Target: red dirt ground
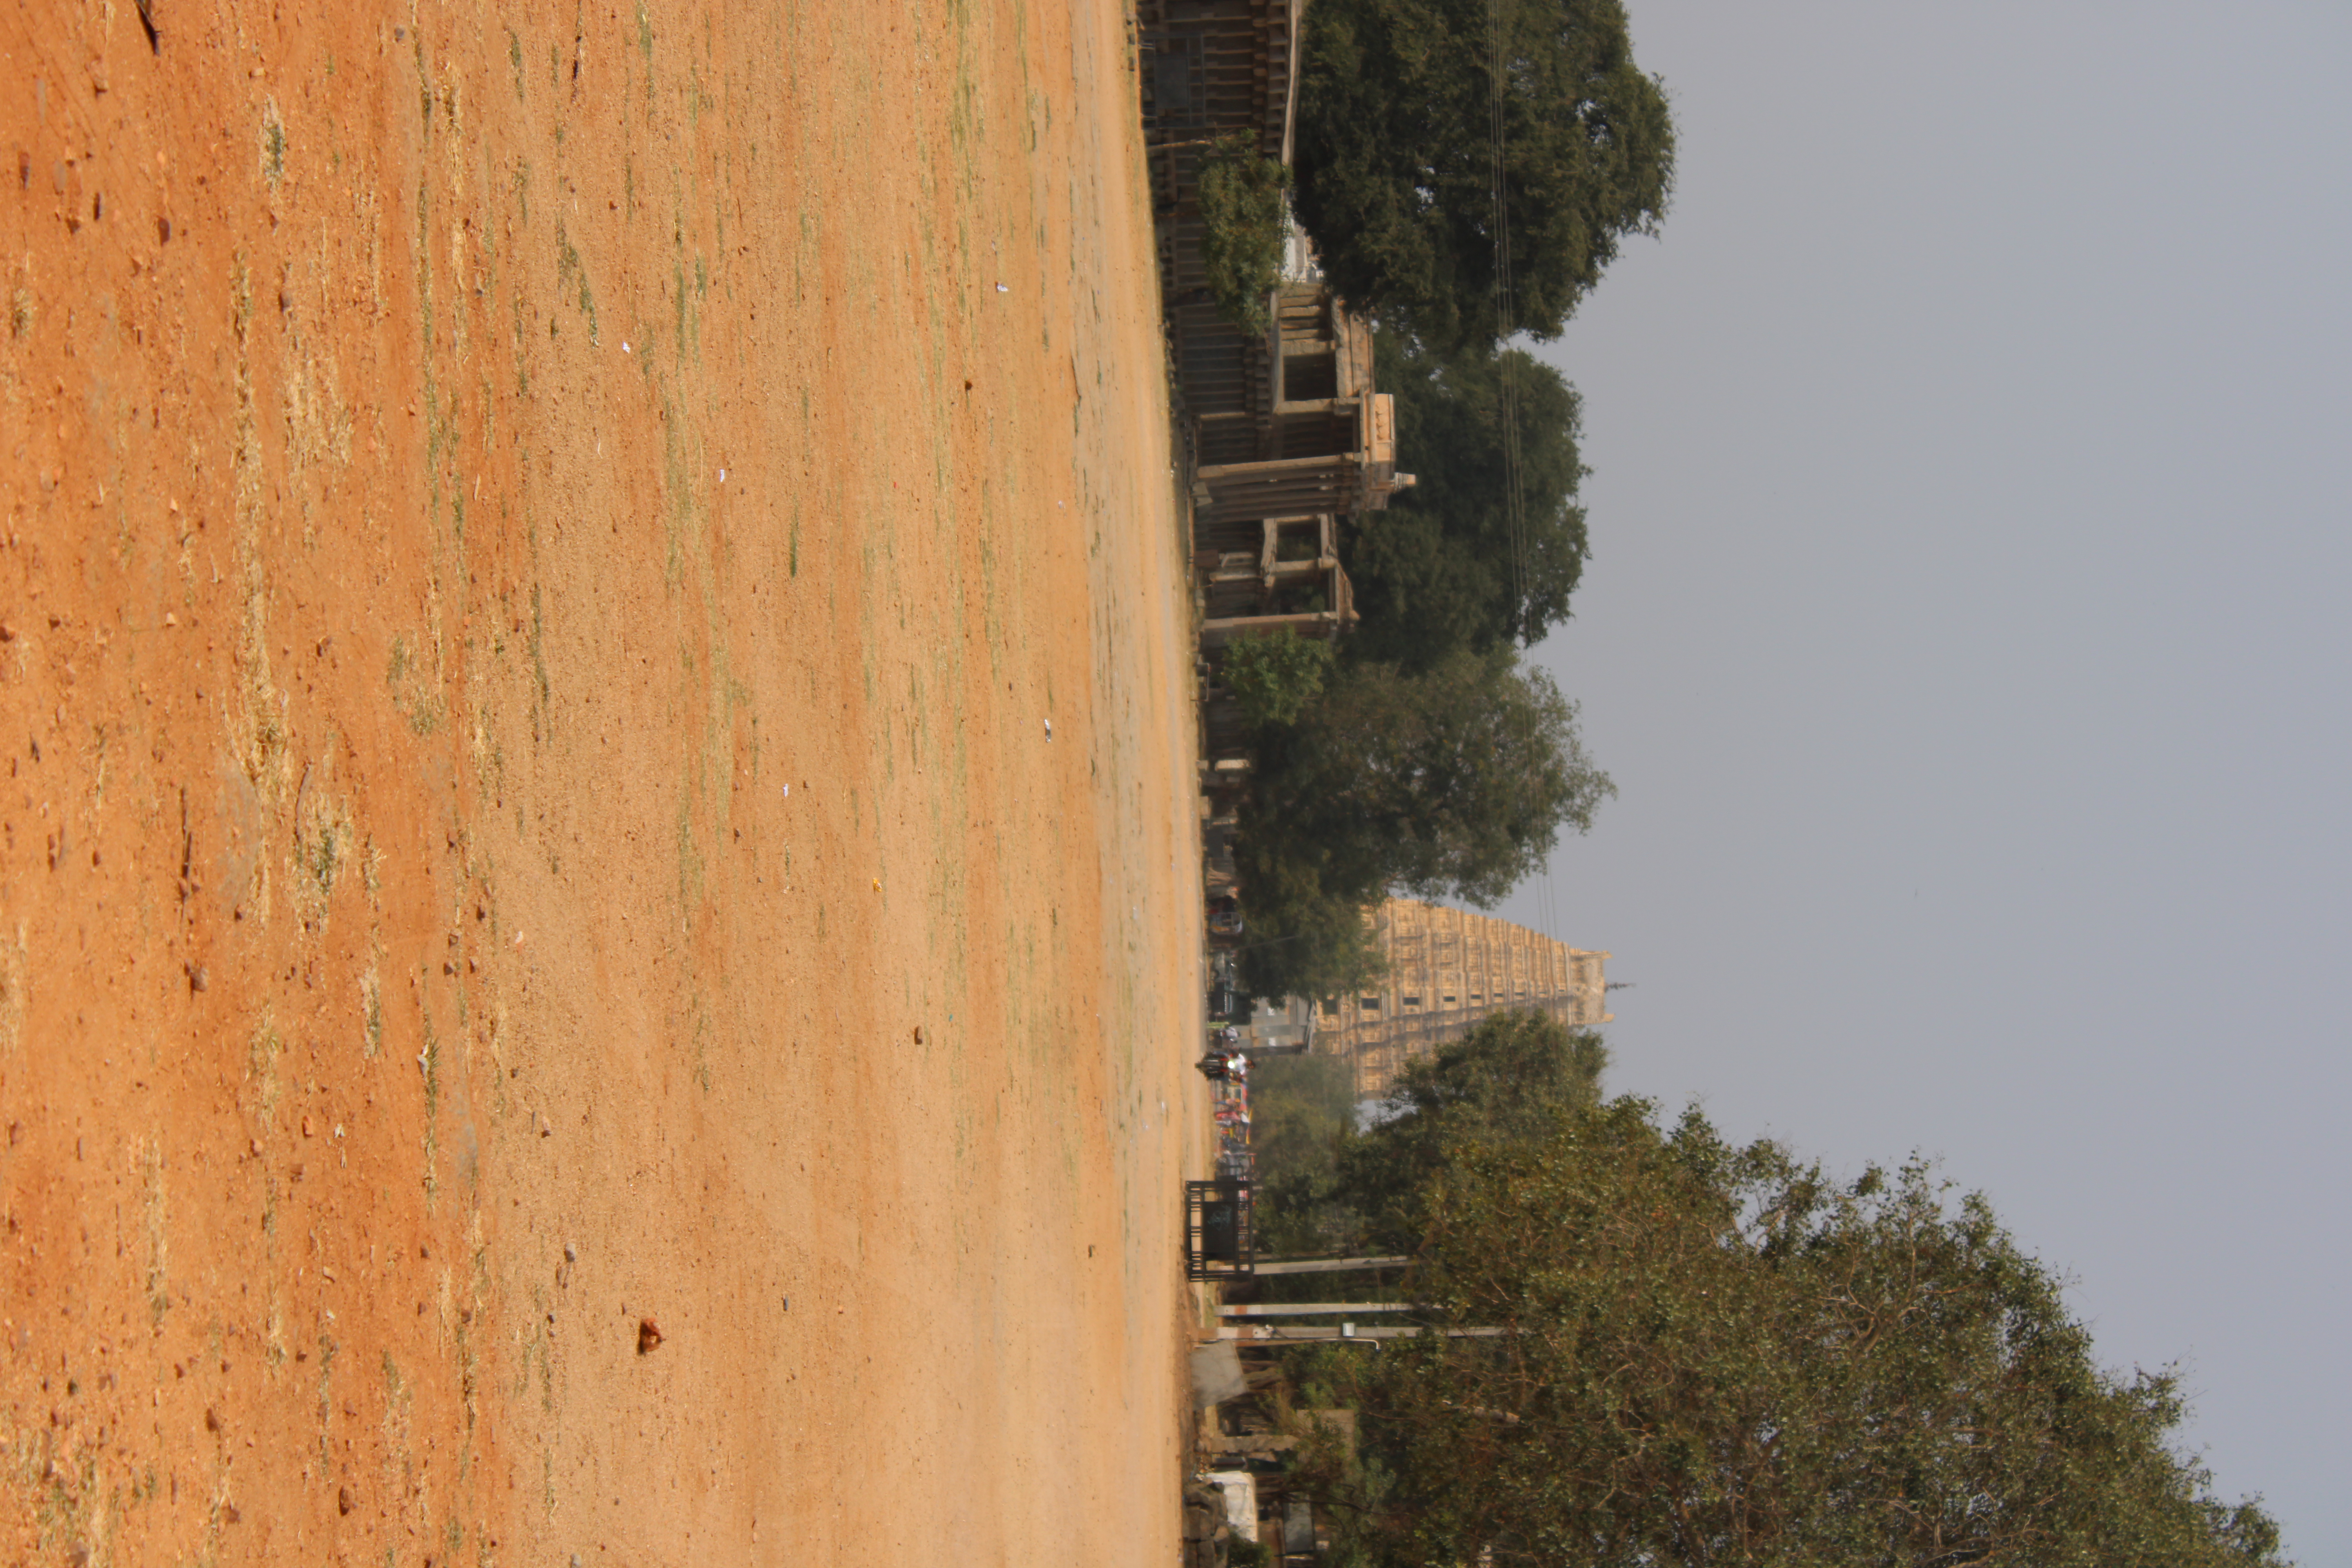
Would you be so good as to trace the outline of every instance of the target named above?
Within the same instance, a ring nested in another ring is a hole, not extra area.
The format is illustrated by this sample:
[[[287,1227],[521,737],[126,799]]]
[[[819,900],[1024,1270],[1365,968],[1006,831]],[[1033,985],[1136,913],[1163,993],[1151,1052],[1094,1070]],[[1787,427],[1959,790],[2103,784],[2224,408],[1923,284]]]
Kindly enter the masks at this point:
[[[0,21],[0,1557],[74,1564],[275,1558],[383,1563],[1162,1561],[1174,1545],[1181,1404],[1175,1183],[1201,1145],[1198,1088],[1182,1082],[1201,1022],[1189,626],[1127,23],[1108,4],[230,8],[154,0],[155,47],[131,3],[35,4]]]

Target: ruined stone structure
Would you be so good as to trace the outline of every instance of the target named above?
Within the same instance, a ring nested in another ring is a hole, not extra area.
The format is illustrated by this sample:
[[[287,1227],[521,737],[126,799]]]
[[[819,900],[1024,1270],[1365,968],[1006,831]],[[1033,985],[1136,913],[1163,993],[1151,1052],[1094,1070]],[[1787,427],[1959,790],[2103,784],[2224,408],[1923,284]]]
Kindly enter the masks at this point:
[[[1311,1050],[1349,1059],[1358,1098],[1379,1098],[1407,1060],[1431,1053],[1440,1045],[1461,1037],[1484,1018],[1504,1009],[1539,1008],[1573,1028],[1596,1026],[1612,1018],[1606,1009],[1605,952],[1581,951],[1497,918],[1409,900],[1391,899],[1372,917],[1391,969],[1376,990],[1318,1002]]]
[[[1211,137],[1239,132],[1253,137],[1264,153],[1289,162],[1295,110],[1301,8],[1287,0],[1139,0],[1134,8],[1142,113],[1153,181],[1164,189],[1183,180],[1179,157]]]
[[[1209,300],[1202,249],[1204,229],[1196,201],[1201,167],[1213,140],[1241,135],[1263,155],[1288,164],[1295,108],[1298,15],[1289,0],[1141,0],[1135,10],[1146,148],[1173,368],[1190,413],[1263,411],[1269,345],[1224,321]]]
[[[1371,331],[1321,280],[1304,235],[1293,229],[1280,283],[1268,296],[1266,330],[1246,333],[1219,314],[1205,286],[1198,189],[1202,161],[1215,138],[1238,135],[1264,155],[1288,163],[1296,104],[1298,0],[1140,0],[1135,13],[1147,144],[1172,365],[1190,449],[1195,574],[1201,592],[1203,652],[1211,658],[1235,637],[1287,630],[1318,640],[1342,636],[1356,616],[1338,543],[1349,515],[1381,508],[1413,477],[1397,472],[1393,403],[1373,388]],[[1210,758],[1241,764],[1212,746]]]
[[[1236,637],[1286,628],[1311,638],[1338,636],[1355,619],[1351,591],[1338,554],[1340,520],[1350,514],[1384,508],[1394,490],[1412,484],[1412,475],[1397,473],[1392,399],[1373,390],[1371,333],[1318,280],[1287,282],[1274,292],[1271,330],[1231,402],[1192,407],[1197,449],[1194,524],[1204,599],[1203,647],[1214,649]]]

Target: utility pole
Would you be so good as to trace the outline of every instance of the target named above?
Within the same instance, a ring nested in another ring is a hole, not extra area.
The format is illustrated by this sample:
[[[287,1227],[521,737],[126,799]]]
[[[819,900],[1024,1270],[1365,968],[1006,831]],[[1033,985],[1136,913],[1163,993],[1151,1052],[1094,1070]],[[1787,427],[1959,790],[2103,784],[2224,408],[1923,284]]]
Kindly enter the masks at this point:
[[[1226,1324],[1218,1330],[1217,1339],[1253,1344],[1360,1341],[1381,1342],[1424,1337],[1467,1338],[1501,1336],[1506,1331],[1500,1328],[1475,1327],[1440,1330],[1418,1327],[1360,1327],[1350,1321],[1338,1325],[1308,1326],[1246,1323]]]
[[[1284,1302],[1276,1303],[1226,1304],[1218,1309],[1220,1314],[1227,1318],[1394,1313],[1414,1310],[1414,1304],[1402,1302]]]
[[[1403,1268],[1412,1261],[1408,1257],[1395,1256],[1281,1259],[1257,1261],[1253,1270],[1257,1277],[1368,1270]]]

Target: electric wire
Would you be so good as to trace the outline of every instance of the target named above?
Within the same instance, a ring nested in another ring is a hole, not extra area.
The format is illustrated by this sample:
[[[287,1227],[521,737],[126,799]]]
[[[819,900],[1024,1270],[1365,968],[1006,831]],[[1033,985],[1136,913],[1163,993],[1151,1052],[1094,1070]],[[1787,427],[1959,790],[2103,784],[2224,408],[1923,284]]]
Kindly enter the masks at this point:
[[[1529,595],[1534,564],[1527,523],[1524,468],[1515,357],[1511,343],[1517,332],[1515,289],[1509,216],[1507,147],[1507,100],[1510,75],[1512,0],[1488,0],[1489,168],[1496,338],[1496,418],[1504,467],[1504,508],[1512,594],[1510,633],[1526,647],[1533,609]],[[1538,927],[1547,937],[1559,941],[1557,899],[1549,853],[1545,854],[1535,889]]]

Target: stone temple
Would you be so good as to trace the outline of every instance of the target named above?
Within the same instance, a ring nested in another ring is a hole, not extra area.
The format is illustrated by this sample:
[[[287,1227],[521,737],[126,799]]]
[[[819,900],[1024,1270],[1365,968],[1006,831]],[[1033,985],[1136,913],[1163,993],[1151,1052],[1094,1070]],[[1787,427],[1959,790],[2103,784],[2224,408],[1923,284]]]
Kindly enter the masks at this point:
[[[1249,1033],[1255,1048],[1340,1056],[1349,1061],[1358,1099],[1378,1099],[1404,1064],[1463,1036],[1489,1015],[1507,1009],[1540,1009],[1574,1029],[1607,1024],[1606,952],[1580,950],[1505,920],[1412,900],[1391,899],[1372,914],[1377,941],[1389,960],[1389,972],[1371,991],[1309,1002],[1295,999],[1276,1014],[1260,1013]]]

